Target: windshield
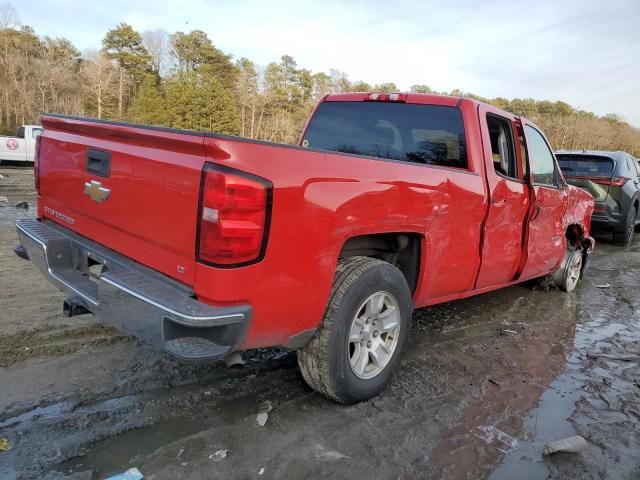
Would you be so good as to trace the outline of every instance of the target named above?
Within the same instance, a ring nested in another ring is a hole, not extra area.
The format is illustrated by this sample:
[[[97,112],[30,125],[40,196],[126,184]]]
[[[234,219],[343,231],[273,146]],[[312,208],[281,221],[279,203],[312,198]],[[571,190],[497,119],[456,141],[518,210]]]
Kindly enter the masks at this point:
[[[465,136],[461,112],[457,108],[444,106],[373,102],[324,102],[319,107],[312,119],[303,139],[303,146],[311,148],[425,164],[462,168],[467,168],[467,158]]]
[[[566,176],[603,177],[611,178],[614,168],[614,164],[613,160],[607,157],[599,156],[577,155],[563,155],[561,154],[556,156],[561,169]]]

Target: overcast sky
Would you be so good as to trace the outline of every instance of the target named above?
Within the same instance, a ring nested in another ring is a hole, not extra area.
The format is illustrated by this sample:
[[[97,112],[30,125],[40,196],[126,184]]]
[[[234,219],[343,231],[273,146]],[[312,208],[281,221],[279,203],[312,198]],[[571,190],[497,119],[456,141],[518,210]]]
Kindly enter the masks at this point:
[[[459,89],[487,97],[532,97],[538,99],[563,100],[575,106],[601,114],[618,113],[640,128],[640,0],[554,0],[375,1],[324,1],[284,0],[279,1],[133,0],[88,1],[84,0],[11,0],[23,23],[34,27],[37,34],[69,38],[79,49],[98,48],[106,31],[123,20],[139,30],[162,28],[170,32],[200,29],[206,32],[217,47],[237,58],[245,56],[262,65],[278,60],[282,54],[291,54],[300,66],[316,72],[335,68],[346,72],[351,80],[363,80],[371,83],[394,82],[403,90],[414,84],[426,84],[437,90]]]

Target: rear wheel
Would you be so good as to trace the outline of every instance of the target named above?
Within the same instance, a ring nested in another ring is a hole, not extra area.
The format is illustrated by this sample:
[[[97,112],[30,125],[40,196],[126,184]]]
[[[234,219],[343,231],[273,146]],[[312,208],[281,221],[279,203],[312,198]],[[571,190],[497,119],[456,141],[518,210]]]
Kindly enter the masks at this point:
[[[575,289],[581,278],[583,261],[583,252],[579,249],[568,248],[566,252],[565,256],[559,268],[552,276],[554,282],[558,287],[567,292],[571,292]]]
[[[339,262],[336,272],[330,299],[322,324],[309,344],[298,351],[298,362],[305,381],[315,390],[338,402],[351,404],[374,397],[388,385],[406,347],[411,323],[412,303],[410,290],[402,273],[395,267],[387,262],[367,257],[352,257]]]
[[[629,246],[632,241],[635,228],[635,224],[637,217],[638,213],[635,207],[630,207],[626,218],[624,223],[623,230],[619,232],[614,232],[613,237],[614,243],[623,246]]]

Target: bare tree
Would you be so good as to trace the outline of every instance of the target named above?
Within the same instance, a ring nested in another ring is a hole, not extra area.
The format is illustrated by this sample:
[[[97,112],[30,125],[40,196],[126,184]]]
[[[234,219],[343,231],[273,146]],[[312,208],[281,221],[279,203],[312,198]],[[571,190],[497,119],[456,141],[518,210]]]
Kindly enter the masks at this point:
[[[11,3],[7,2],[0,5],[0,29],[15,28],[20,26],[20,20],[16,10]]]
[[[108,108],[112,105],[115,95],[114,91],[117,86],[116,70],[112,61],[103,52],[95,51],[89,51],[85,53],[81,69],[84,89],[88,96],[88,103],[94,107],[97,118],[103,118]]]
[[[142,33],[142,41],[143,45],[152,58],[152,66],[154,71],[162,77],[166,77],[171,69],[172,65],[172,61],[170,35],[168,32],[162,29],[158,29],[154,30],[147,30]]]

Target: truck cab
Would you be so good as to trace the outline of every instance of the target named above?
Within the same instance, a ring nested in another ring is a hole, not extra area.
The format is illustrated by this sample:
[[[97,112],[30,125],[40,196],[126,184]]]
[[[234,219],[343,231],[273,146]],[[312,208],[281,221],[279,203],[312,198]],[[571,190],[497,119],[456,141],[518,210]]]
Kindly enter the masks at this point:
[[[43,130],[43,127],[38,125],[23,125],[18,128],[15,136],[11,137],[0,136],[0,162],[28,162],[33,163],[34,159],[36,140]]]

